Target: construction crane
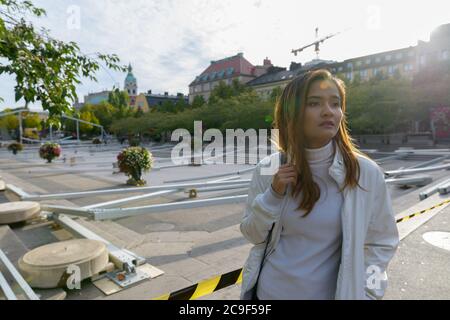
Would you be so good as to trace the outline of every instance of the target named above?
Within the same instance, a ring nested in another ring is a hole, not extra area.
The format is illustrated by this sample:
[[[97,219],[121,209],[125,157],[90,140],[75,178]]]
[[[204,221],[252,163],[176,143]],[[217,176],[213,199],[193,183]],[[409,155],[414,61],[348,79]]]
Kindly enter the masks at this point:
[[[318,60],[319,58],[320,44],[324,42],[324,41],[333,37],[339,34],[348,30],[349,29],[332,34],[326,36],[321,39],[319,39],[318,38],[318,32],[319,28],[317,26],[315,29],[316,39],[318,39],[318,40],[301,48],[297,49],[293,49],[292,52],[296,57],[298,53],[303,51],[303,50],[312,46],[314,45],[317,58]]]

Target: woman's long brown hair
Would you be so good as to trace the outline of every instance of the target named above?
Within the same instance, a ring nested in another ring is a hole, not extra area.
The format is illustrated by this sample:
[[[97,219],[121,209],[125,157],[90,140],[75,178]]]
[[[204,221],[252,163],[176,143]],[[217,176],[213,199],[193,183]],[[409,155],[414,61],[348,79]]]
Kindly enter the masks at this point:
[[[341,107],[343,115],[338,132],[333,139],[342,153],[346,170],[345,185],[338,191],[342,192],[348,186],[352,188],[359,186],[358,182],[360,175],[360,167],[357,158],[357,154],[368,157],[358,150],[348,132],[347,123],[345,114],[346,108],[346,94],[344,82],[331,74],[327,69],[320,69],[307,72],[293,79],[284,89],[281,95],[276,101],[274,115],[274,128],[278,130],[278,136],[275,142],[279,150],[287,154],[295,168],[298,174],[297,184],[292,190],[292,196],[295,197],[303,191],[303,196],[297,209],[302,209],[306,211],[304,217],[309,214],[320,197],[320,188],[313,180],[311,171],[306,156],[305,148],[306,144],[303,128],[305,110],[307,95],[313,81],[326,80],[332,81],[336,86],[339,92],[341,100]]]

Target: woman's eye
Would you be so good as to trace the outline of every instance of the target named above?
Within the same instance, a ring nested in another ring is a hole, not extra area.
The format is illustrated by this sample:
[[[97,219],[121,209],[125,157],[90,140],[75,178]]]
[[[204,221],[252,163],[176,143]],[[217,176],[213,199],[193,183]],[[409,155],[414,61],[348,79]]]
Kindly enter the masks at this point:
[[[317,106],[320,104],[317,102],[309,102],[308,106],[314,107],[312,106]]]
[[[340,103],[334,103],[334,107],[340,107]]]

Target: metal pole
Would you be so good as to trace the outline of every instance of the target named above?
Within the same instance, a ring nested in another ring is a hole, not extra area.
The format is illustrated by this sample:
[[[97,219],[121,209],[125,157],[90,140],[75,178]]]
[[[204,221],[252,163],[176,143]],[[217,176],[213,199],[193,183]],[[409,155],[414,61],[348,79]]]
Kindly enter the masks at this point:
[[[24,142],[23,141],[22,137],[23,135],[22,119],[22,114],[20,111],[18,114],[19,125],[19,129],[20,143]]]
[[[189,209],[214,205],[229,204],[233,204],[245,202],[248,196],[247,194],[244,195],[221,197],[175,203],[166,203],[137,207],[125,208],[103,209],[89,209],[71,208],[53,205],[42,205],[41,209],[53,213],[52,217],[55,218],[65,216],[62,214],[73,214],[82,215],[86,217],[92,217],[96,220],[104,220],[115,219],[132,216],[151,213],[159,213],[167,211],[183,209]]]
[[[79,123],[77,119],[76,124],[77,138],[77,142],[79,143],[80,142],[79,131]]]
[[[392,160],[400,158],[405,158],[408,156],[406,155],[391,155],[393,156],[382,157],[384,158],[375,159],[375,163],[376,162],[379,164],[381,164],[389,160]]]
[[[53,143],[53,135],[52,128],[52,124],[50,124],[50,139]]]
[[[196,188],[193,190],[195,190],[198,192],[220,191],[238,189],[248,189],[249,185],[250,184],[235,184],[237,185],[233,185],[222,187],[223,186],[215,187],[206,187]],[[188,188],[187,190],[189,190]]]
[[[120,199],[91,205],[83,207],[83,208],[87,209],[100,208],[108,208],[113,207],[135,201],[152,198],[168,194],[175,193],[181,191],[178,189],[174,190],[165,190],[147,194]]]
[[[65,193],[54,194],[40,195],[32,195],[32,194],[22,197],[22,200],[26,200],[31,201],[36,200],[40,201],[44,200],[57,199],[70,199],[82,197],[87,197],[101,195],[120,194],[138,192],[155,191],[191,188],[211,186],[224,186],[231,185],[239,183],[245,184],[250,182],[250,179],[242,179],[244,180],[236,181],[212,182],[190,183],[144,187],[122,188],[117,189],[97,190],[79,192]]]
[[[433,167],[429,167],[416,169],[393,170],[394,171],[385,171],[386,176],[401,176],[411,174],[419,173],[436,171],[443,170],[449,168],[450,168],[450,164],[445,164],[447,165],[442,165]]]
[[[430,176],[417,176],[415,177],[392,178],[389,178],[385,180],[386,184],[407,185],[413,185],[422,186],[431,183],[432,179]]]
[[[438,192],[439,188],[444,186],[450,183],[450,179],[448,179],[444,181],[433,186],[432,186],[419,194],[419,198],[421,201],[429,197],[433,194],[437,192]]]
[[[450,155],[447,155],[434,159],[424,162],[418,164],[407,168],[407,169],[411,169],[420,168],[426,167],[433,164],[439,163],[449,158],[450,156]]]
[[[184,209],[188,209],[207,206],[213,205],[230,204],[245,202],[248,196],[249,195],[240,195],[238,196],[233,196],[199,200],[192,201],[188,201],[177,203],[169,203],[161,204],[139,207],[129,208],[107,209],[92,209],[96,220],[115,219],[125,217],[127,217],[156,212],[158,213],[173,210]]]
[[[197,177],[193,178],[185,179],[174,180],[164,181],[166,183],[176,183],[188,181],[200,180],[212,178],[223,177],[234,175],[240,175],[249,172],[253,171],[256,167],[257,166],[250,168],[234,172],[227,173],[223,174],[219,174],[206,176]]]
[[[12,290],[8,283],[1,272],[0,273],[0,286],[8,301],[9,300],[18,300],[16,296]]]
[[[0,248],[0,259],[7,268],[11,274],[30,300],[39,300],[39,299],[35,293],[21,275],[6,256]]]
[[[183,188],[178,188],[176,189],[159,191],[152,193],[136,196],[115,200],[110,201],[102,203],[99,203],[82,207],[85,209],[104,208],[108,208],[115,207],[118,205],[123,205],[123,204],[141,200],[146,199],[152,198],[160,196],[179,192],[183,190]],[[248,188],[248,183],[244,184],[241,184],[226,186],[208,187],[196,189],[194,190],[200,191],[225,190],[229,189],[244,188]],[[229,178],[221,179],[219,180],[211,181],[211,183],[215,182],[219,182],[225,180],[229,180],[238,178],[240,177],[231,177]]]

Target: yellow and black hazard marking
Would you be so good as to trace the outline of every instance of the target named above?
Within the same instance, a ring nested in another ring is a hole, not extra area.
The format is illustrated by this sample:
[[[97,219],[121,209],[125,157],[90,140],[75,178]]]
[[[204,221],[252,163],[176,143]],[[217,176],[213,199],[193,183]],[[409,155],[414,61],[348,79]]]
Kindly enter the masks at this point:
[[[158,297],[153,300],[193,300],[203,296],[207,295],[224,288],[242,282],[242,268],[235,270],[230,272],[201,282],[177,291]]]
[[[418,216],[426,212],[430,211],[443,205],[450,202],[450,199],[448,199],[436,205],[426,209],[420,211],[409,215],[398,219],[397,218],[396,223],[398,223],[406,221],[413,217]]]

